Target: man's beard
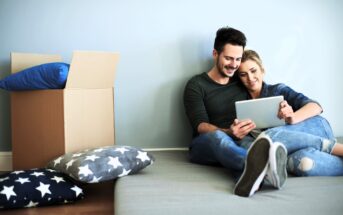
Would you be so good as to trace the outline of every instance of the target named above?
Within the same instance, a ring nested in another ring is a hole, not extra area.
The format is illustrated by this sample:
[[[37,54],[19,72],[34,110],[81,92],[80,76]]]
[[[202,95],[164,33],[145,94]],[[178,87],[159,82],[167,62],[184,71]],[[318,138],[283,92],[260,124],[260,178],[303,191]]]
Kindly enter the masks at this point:
[[[235,72],[234,71],[231,75],[230,73],[229,75],[224,72],[219,65],[219,61],[217,64],[217,70],[218,70],[220,75],[224,78],[229,78],[233,77]],[[237,66],[236,68],[228,66],[224,66],[225,69],[232,69],[236,71],[238,68]]]

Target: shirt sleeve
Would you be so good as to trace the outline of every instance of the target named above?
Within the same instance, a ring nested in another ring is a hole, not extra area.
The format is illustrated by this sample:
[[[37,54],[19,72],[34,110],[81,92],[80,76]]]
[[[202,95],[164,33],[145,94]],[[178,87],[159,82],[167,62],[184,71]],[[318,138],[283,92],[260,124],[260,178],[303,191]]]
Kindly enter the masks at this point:
[[[204,102],[204,91],[200,85],[199,83],[194,80],[191,79],[187,84],[184,91],[184,105],[186,113],[187,116],[189,120],[194,131],[195,132],[197,132],[197,129],[200,123],[205,122],[209,123],[209,117],[208,117]]]
[[[283,95],[285,100],[293,107],[294,111],[296,111],[300,109],[302,107],[309,103],[315,103],[319,105],[321,107],[320,103],[316,101],[309,98],[303,94],[295,91],[291,88],[288,86],[284,84],[278,84],[277,87],[277,91],[279,91],[280,95]]]

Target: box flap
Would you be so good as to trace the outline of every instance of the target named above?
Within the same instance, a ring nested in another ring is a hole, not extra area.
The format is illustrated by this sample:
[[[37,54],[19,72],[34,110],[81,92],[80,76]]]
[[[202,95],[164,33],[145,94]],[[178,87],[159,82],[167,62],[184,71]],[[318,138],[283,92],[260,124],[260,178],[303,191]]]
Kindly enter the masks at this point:
[[[114,97],[113,88],[108,88],[104,89],[68,89],[64,90],[64,103],[65,125],[66,152],[73,152],[85,149],[111,145],[115,144],[114,143]]]
[[[15,73],[24,69],[34,66],[46,63],[57,62],[62,62],[62,59],[60,55],[44,54],[21,53],[16,53],[12,52],[11,55],[11,73]]]
[[[119,59],[119,54],[117,53],[106,52],[84,51],[74,51],[67,81],[66,88],[99,88],[112,88],[114,84],[114,81],[116,66]]]

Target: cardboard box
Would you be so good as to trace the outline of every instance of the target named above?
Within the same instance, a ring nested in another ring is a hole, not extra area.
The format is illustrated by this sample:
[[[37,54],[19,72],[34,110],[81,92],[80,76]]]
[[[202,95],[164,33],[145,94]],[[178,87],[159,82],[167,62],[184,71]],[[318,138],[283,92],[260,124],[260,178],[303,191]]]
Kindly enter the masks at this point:
[[[65,89],[51,90],[37,90],[31,91],[11,92],[11,116],[12,138],[13,166],[14,170],[44,167],[51,160],[63,154],[88,148],[105,146],[114,144],[114,95],[113,86],[115,71],[119,56],[117,53],[98,52],[76,51],[73,54],[68,77]],[[11,69],[13,73],[32,66],[50,62],[61,62],[61,57],[57,55],[47,55],[20,53],[11,53]]]

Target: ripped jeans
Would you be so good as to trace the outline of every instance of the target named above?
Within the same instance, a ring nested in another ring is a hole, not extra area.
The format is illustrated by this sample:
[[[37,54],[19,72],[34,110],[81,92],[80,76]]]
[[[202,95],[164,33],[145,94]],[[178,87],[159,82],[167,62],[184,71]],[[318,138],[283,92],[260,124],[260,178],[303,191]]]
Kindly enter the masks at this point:
[[[337,143],[329,124],[326,119],[320,116],[315,116],[300,123],[292,125],[281,126],[266,130],[265,133],[275,142],[281,142],[288,149],[288,157],[287,168],[289,172],[299,176],[334,176],[343,175],[343,158],[335,155],[331,155],[332,148]]]
[[[266,134],[269,135],[274,142],[280,142],[284,144],[288,151],[288,163],[287,165],[288,171],[298,176],[330,176],[343,175],[343,158],[329,154],[336,143],[332,130],[326,119],[320,116],[316,116],[295,125],[289,125],[272,128],[265,131]],[[196,163],[210,165],[215,165],[219,164],[227,168],[240,171],[244,170],[244,164],[248,148],[255,139],[249,135],[239,142],[234,140],[224,132],[218,130],[216,131],[202,134],[192,140],[190,147],[190,161]]]

